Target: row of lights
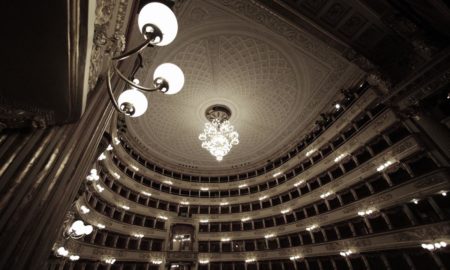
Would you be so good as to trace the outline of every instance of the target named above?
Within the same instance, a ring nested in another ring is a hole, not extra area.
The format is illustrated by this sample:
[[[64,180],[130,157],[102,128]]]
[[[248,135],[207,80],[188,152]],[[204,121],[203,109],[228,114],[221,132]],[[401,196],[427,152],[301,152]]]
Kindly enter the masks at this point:
[[[430,251],[439,250],[437,249],[445,248],[447,245],[447,243],[443,241],[438,241],[440,242],[429,243],[425,243],[421,244],[421,247]]]
[[[59,247],[59,248],[55,250],[55,255],[58,257],[66,257],[70,259],[68,260],[75,261],[76,261],[80,259],[80,256],[79,256],[75,254],[70,254],[69,250],[68,250],[63,247]]]
[[[339,155],[334,159],[335,164],[336,163],[337,163],[342,160],[342,159],[348,155],[347,153],[344,153]]]

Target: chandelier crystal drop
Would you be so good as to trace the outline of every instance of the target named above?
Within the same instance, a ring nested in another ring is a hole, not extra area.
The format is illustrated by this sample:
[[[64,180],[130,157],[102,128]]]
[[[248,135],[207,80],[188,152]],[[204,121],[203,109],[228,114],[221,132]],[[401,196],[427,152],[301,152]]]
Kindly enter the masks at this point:
[[[206,117],[210,122],[205,123],[205,127],[203,132],[199,136],[199,140],[202,141],[201,147],[209,151],[211,155],[215,156],[217,161],[221,161],[230,151],[233,145],[237,145],[239,142],[239,134],[235,131],[233,126],[228,120],[231,114],[230,110],[226,107],[222,105],[215,105],[206,110]]]

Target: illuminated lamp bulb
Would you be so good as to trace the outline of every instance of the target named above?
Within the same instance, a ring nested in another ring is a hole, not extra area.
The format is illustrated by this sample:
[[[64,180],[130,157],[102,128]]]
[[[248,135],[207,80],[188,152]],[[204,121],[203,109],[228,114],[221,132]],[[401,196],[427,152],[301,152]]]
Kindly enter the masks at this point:
[[[148,102],[146,96],[141,92],[133,88],[132,88],[121,93],[118,99],[118,104],[120,109],[124,111],[125,111],[126,114],[132,117],[136,117],[140,116],[144,114],[148,107]],[[131,109],[131,112],[126,112],[127,109]]]
[[[83,231],[85,235],[87,235],[91,234],[93,230],[93,226],[92,225],[88,225],[84,227]]]
[[[154,45],[161,46],[165,46],[171,43],[175,38],[177,34],[178,28],[177,18],[171,9],[167,6],[161,3],[155,2],[151,2],[143,7],[139,13],[138,18],[138,25],[141,32],[153,32],[152,25],[156,26],[161,32],[162,37],[154,39]]]
[[[177,65],[170,63],[165,63],[160,65],[155,69],[153,77],[155,86],[159,88],[164,94],[172,95],[178,93],[183,87],[185,79],[182,71]]]
[[[82,235],[84,232],[84,228],[85,226],[83,222],[84,221],[78,220],[76,221],[71,225],[70,230],[72,231],[77,235]]]

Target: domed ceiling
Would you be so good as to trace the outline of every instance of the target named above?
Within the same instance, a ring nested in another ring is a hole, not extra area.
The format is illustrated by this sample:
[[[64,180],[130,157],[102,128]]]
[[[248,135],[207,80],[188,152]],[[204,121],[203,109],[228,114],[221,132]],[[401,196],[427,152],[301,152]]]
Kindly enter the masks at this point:
[[[352,83],[361,77],[361,71],[318,40],[301,30],[274,16],[267,10],[248,0],[235,1],[225,0],[218,1],[193,0],[185,1],[177,12],[179,23],[179,34],[172,45],[150,50],[144,54],[145,68],[138,73],[137,78],[146,78],[146,85],[151,84],[152,73],[158,64],[169,62],[177,64],[185,74],[185,87],[177,95],[149,94],[149,110],[140,118],[127,118],[128,134],[132,144],[148,159],[168,168],[189,173],[214,174],[233,174],[262,166],[269,160],[276,158],[294,144],[311,128],[319,113],[334,100],[339,89]],[[220,163],[206,150],[202,149],[198,138],[206,121],[205,110],[213,104],[224,104],[232,110],[231,122],[239,133],[240,141]]]

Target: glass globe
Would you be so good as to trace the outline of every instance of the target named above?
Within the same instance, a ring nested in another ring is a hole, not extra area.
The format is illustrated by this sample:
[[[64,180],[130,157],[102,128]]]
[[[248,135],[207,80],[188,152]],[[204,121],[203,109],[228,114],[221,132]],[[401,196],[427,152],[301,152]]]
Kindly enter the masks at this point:
[[[84,227],[83,231],[85,235],[87,235],[91,234],[93,230],[93,226],[92,225],[88,225]]]
[[[184,75],[182,71],[177,65],[170,63],[165,63],[160,65],[159,65],[154,72],[153,79],[162,78],[168,82],[169,86],[168,91],[163,93],[171,95],[178,93],[182,88],[184,84]]]
[[[124,103],[129,103],[133,105],[135,110],[134,114],[130,116],[132,117],[136,117],[140,116],[146,112],[148,106],[148,102],[146,96],[141,92],[135,89],[130,89],[121,93],[118,99],[118,104],[120,108]]]
[[[70,229],[76,234],[74,235],[82,235],[84,231],[85,226],[83,222],[84,221],[78,220],[76,221],[72,224]]]
[[[162,33],[162,40],[158,43],[154,45],[160,46],[164,46],[170,44],[175,38],[177,34],[178,29],[178,25],[176,17],[172,10],[167,6],[161,3],[155,2],[151,2],[143,7],[140,12],[138,16],[138,25],[141,32],[145,24],[152,24],[158,27]]]

